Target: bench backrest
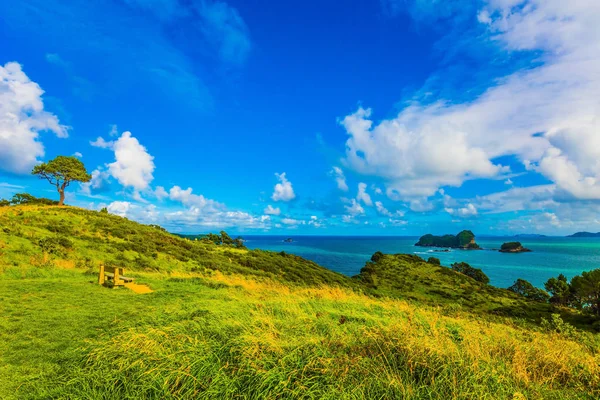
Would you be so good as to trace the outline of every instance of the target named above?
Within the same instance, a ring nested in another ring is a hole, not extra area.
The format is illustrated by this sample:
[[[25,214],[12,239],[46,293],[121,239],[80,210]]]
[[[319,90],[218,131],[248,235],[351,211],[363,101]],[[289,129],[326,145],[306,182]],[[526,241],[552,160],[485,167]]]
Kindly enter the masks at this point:
[[[125,269],[120,267],[116,267],[100,265],[99,269],[98,284],[105,284],[107,278],[106,274],[112,274],[111,278],[114,284],[119,285],[123,285],[119,278],[124,275]]]
[[[114,273],[118,270],[119,275],[123,275],[125,273],[125,269],[121,267],[105,266],[104,267],[104,272],[107,273]]]

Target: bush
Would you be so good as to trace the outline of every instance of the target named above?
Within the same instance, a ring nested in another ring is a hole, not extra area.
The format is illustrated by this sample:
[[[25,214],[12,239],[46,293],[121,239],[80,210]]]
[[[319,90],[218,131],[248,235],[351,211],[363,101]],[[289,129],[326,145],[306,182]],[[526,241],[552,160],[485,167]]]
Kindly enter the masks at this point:
[[[435,257],[429,257],[427,261],[427,263],[437,265],[441,265],[440,259]]]
[[[41,239],[38,241],[38,245],[44,253],[58,255],[63,255],[65,250],[73,248],[73,243],[67,238],[63,236],[55,236]]]
[[[381,251],[377,251],[372,255],[371,260],[372,262],[376,263],[384,257],[384,255]]]
[[[463,274],[472,278],[477,281],[485,284],[489,284],[489,278],[481,269],[475,268],[464,262],[456,263],[451,265],[452,270]]]
[[[45,198],[37,198],[31,194],[25,193],[16,193],[13,197],[10,203],[16,205],[30,204],[41,205],[58,205],[58,201],[53,200]]]

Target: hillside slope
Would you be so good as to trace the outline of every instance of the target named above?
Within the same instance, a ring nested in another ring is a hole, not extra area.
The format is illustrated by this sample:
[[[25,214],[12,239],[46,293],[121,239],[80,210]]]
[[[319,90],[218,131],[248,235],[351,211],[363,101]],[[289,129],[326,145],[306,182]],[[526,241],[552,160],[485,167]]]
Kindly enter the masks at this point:
[[[531,301],[508,290],[498,288],[482,283],[446,267],[429,263],[415,255],[402,254],[388,255],[380,254],[365,265],[354,279],[358,281],[367,288],[367,292],[380,296],[408,299],[424,304],[443,306],[468,310],[483,314],[511,317],[524,318],[533,322],[539,322],[541,317],[549,317],[553,313],[561,313],[561,317],[573,323],[585,325],[586,319],[582,316],[576,314],[567,309],[556,309],[549,304]]]
[[[600,336],[576,330],[555,317],[541,327],[506,318],[484,318],[478,309],[487,309],[491,297],[505,294],[447,270],[404,255],[384,256],[353,280],[295,256],[225,247],[182,239],[150,226],[144,226],[119,217],[68,207],[0,207],[0,399],[96,398],[101,399],[288,398],[359,399],[363,398],[450,399],[596,399],[600,394]],[[129,269],[138,282],[147,284],[155,291],[141,296],[125,289],[109,289],[95,284],[95,268],[99,262],[117,263]],[[496,308],[517,300],[507,297]],[[481,305],[470,309],[470,302]]]

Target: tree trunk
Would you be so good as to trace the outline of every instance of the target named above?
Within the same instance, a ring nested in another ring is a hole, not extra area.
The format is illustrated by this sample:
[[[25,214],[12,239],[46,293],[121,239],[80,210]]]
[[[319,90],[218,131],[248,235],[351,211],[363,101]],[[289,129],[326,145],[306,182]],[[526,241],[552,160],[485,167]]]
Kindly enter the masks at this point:
[[[64,190],[59,190],[60,195],[59,204],[57,205],[62,206],[64,205],[65,195]]]

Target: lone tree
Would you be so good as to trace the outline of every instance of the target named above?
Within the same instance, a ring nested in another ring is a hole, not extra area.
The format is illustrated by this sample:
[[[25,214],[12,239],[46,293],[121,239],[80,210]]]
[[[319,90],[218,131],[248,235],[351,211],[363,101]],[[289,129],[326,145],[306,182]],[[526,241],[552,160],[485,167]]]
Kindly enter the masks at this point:
[[[32,171],[32,175],[38,175],[40,178],[48,180],[53,185],[55,185],[60,195],[59,206],[64,205],[65,191],[72,181],[85,182],[91,181],[91,175],[87,173],[84,165],[78,158],[71,156],[57,156],[56,158],[46,163],[36,165]]]

